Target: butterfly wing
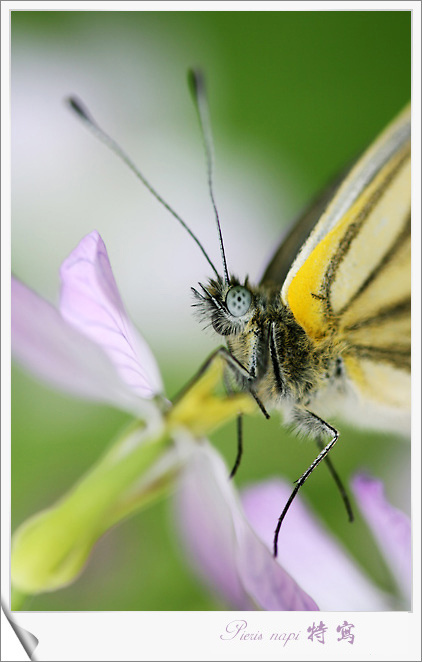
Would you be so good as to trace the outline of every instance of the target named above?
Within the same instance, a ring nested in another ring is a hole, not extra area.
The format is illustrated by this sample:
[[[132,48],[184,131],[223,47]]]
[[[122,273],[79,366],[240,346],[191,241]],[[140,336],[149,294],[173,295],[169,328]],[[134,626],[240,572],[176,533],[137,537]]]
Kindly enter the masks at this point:
[[[316,341],[329,338],[341,345],[345,369],[351,385],[367,399],[397,410],[408,409],[410,401],[410,124],[410,111],[408,107],[360,159],[340,186],[296,258],[284,281],[281,296],[307,334]]]

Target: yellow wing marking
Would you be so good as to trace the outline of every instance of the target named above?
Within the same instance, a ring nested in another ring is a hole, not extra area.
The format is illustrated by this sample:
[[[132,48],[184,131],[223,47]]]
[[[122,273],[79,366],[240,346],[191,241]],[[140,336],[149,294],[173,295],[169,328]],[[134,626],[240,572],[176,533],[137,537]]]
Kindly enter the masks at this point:
[[[286,276],[282,289],[282,301],[287,304],[287,293],[291,283],[302,266],[317,246],[338,224],[379,172],[410,139],[410,128],[411,110],[409,104],[374,142],[358,161],[338,188],[316,224],[307,240],[298,253]]]
[[[410,229],[410,140],[394,154],[329,233],[320,241],[303,262],[287,289],[287,301],[296,319],[314,340],[330,337],[341,347],[346,373],[356,390],[366,398],[398,411],[408,410],[410,406],[410,264],[411,252]]]
[[[293,278],[287,292],[287,302],[295,317],[311,338],[318,339],[327,335],[335,328],[339,328],[339,318],[346,314],[348,305],[391,251],[409,221],[410,207],[410,143],[407,143],[391,158],[338,223],[314,249]],[[407,285],[397,285],[397,289],[405,289]],[[377,302],[376,311],[381,306]],[[404,280],[401,272],[400,281]]]

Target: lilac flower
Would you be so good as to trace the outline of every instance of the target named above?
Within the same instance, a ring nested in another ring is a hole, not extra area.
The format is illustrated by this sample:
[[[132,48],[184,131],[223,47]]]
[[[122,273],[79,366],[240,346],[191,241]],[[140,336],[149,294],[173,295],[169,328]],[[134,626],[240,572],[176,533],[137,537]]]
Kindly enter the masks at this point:
[[[412,580],[411,575],[411,528],[409,518],[400,511],[390,505],[386,499],[382,483],[363,474],[355,477],[353,483],[353,491],[363,516],[367,523],[373,535],[397,585],[400,589],[404,602],[410,605]]]
[[[238,413],[234,406],[243,399],[255,406],[249,396],[216,396],[212,391],[217,375],[221,379],[222,373],[208,370],[187,391],[184,397],[164,413],[161,381],[155,361],[145,343],[128,319],[115,283],[103,241],[96,231],[82,240],[62,266],[60,308],[56,309],[17,280],[12,279],[12,349],[17,360],[39,378],[74,395],[111,404],[128,411],[148,424],[146,428],[132,428],[65,497],[50,509],[32,517],[15,532],[12,550],[12,580],[21,593],[32,593],[59,588],[74,580],[81,570],[95,540],[106,530],[135,509],[140,493],[146,501],[163,482],[163,475],[175,477],[180,467],[180,458],[193,470],[199,461],[204,472],[198,496],[215,492],[220,506],[218,516],[224,522],[230,514],[237,498],[220,458],[201,436],[205,430]],[[317,609],[315,603],[277,563],[249,526],[245,524],[238,528],[242,539],[239,561],[251,608],[255,604],[264,609]],[[147,476],[136,474],[136,466],[148,469]],[[180,451],[173,454],[169,439]],[[151,419],[159,422],[151,433]]]
[[[12,576],[18,589],[27,593],[58,589],[76,578],[99,534],[151,500],[151,496],[179,474],[178,509],[184,538],[194,565],[202,571],[212,589],[223,595],[228,604],[238,609],[294,610],[339,609],[387,609],[391,603],[363,574],[327,531],[311,517],[297,498],[282,529],[278,561],[272,557],[271,544],[274,523],[291,490],[279,482],[269,482],[245,491],[242,505],[220,457],[202,437],[206,431],[237,411],[228,395],[219,401],[211,390],[217,377],[209,372],[196,381],[173,408],[164,400],[159,369],[148,347],[127,316],[113,276],[104,243],[96,231],[85,237],[62,265],[60,306],[58,310],[17,280],[12,278],[12,350],[19,363],[51,385],[77,396],[113,405],[129,412],[144,424],[132,426],[104,458],[56,505],[30,519],[15,533],[12,554]],[[402,586],[409,582],[409,522],[385,502],[378,483],[361,477],[355,480],[354,489],[358,503]]]
[[[57,387],[74,395],[115,405],[136,415],[153,410],[146,401],[162,391],[161,377],[154,358],[149,348],[130,321],[123,306],[111,269],[105,246],[99,234],[94,231],[85,237],[61,266],[61,296],[58,310],[12,276],[12,351],[14,358],[38,377]]]
[[[360,509],[387,562],[392,574],[396,579],[404,603],[398,606],[396,600],[376,587],[331,533],[308,510],[299,497],[295,500],[283,525],[279,540],[278,566],[283,568],[283,575],[280,585],[276,584],[276,572],[267,573],[260,553],[255,554],[257,543],[254,535],[271,551],[276,520],[291,491],[291,487],[278,479],[269,480],[243,490],[240,502],[225,483],[218,483],[227,472],[215,466],[221,459],[208,457],[208,449],[204,449],[186,468],[184,478],[177,496],[176,507],[184,544],[193,566],[203,581],[233,609],[250,609],[271,602],[270,592],[281,591],[285,598],[284,606],[263,607],[275,609],[296,609],[293,592],[299,587],[313,598],[321,610],[357,610],[374,611],[409,608],[410,586],[410,523],[408,517],[391,506],[384,497],[381,482],[360,475],[353,480],[353,490]]]

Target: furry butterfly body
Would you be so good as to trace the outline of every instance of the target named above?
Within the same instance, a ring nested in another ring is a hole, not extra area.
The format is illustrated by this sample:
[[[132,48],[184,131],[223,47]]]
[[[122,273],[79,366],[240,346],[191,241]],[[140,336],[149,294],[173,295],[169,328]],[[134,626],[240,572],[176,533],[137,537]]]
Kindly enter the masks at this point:
[[[295,422],[306,433],[319,437],[328,431],[321,419],[328,414],[339,414],[358,423],[406,432],[409,411],[410,361],[410,112],[407,108],[358,162],[327,200],[327,193],[299,220],[268,266],[258,287],[251,286],[247,279],[242,285],[236,278],[212,280],[200,293],[195,290],[196,306],[202,318],[209,321],[215,331],[225,337],[229,351],[247,371],[248,377],[238,374],[236,380],[240,388],[252,388],[266,409],[282,409],[286,420]],[[234,289],[247,298],[251,305],[230,310],[226,299]],[[309,237],[301,247],[298,243],[313,224]]]
[[[203,79],[199,72],[190,72],[190,82],[198,112],[206,151],[209,191],[215,214],[223,267],[222,277],[200,241],[184,221],[157,192],[118,144],[103,131],[79,101],[72,97],[69,104],[96,136],[121,158],[143,184],[185,229],[198,246],[215,274],[201,292],[193,289],[196,309],[200,317],[226,340],[227,347],[218,349],[207,363],[219,354],[227,364],[227,390],[239,389],[251,393],[264,414],[274,408],[282,411],[285,422],[294,424],[299,431],[316,439],[321,452],[299,479],[277,523],[274,540],[275,557],[281,524],[297,492],[318,464],[325,460],[343,497],[350,520],[353,514],[346,494],[328,455],[340,435],[327,419],[337,413],[359,425],[368,425],[404,433],[409,429],[410,383],[410,108],[406,108],[363,155],[349,172],[326,190],[298,221],[276,251],[259,285],[254,286],[229,274],[213,190],[211,137]],[[232,475],[238,468],[242,450],[242,426],[239,417],[238,434],[238,452]]]

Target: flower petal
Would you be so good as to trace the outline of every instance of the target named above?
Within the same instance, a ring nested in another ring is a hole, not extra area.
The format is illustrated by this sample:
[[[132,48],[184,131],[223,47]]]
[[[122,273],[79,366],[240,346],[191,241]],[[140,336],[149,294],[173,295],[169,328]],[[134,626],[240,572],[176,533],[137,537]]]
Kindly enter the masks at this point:
[[[195,449],[182,477],[176,504],[183,537],[193,564],[210,587],[218,591],[233,608],[240,609],[293,610],[318,610],[317,605],[298,585],[273,557],[271,553],[259,539],[246,521],[232,484],[228,478],[228,471],[220,457],[208,444],[204,443]]]
[[[53,306],[12,276],[12,308],[11,312],[12,334],[12,352],[17,361],[37,376],[52,385],[74,395],[114,405],[137,415],[149,413],[152,404],[142,400],[122,383],[115,369],[104,352],[92,341],[66,322]]]
[[[321,610],[369,610],[374,611],[391,609],[391,605],[384,596],[366,577],[338,542],[307,509],[300,498],[296,497],[282,526],[279,537],[278,556],[279,563],[292,575],[304,590],[314,598]],[[268,548],[272,548],[275,525],[281,512],[291,493],[292,487],[277,478],[242,490],[242,501],[247,518],[259,537],[264,541]]]
[[[353,479],[352,488],[360,509],[391,571],[404,598],[410,603],[411,593],[411,526],[409,518],[404,513],[390,505],[385,496],[382,482],[360,473]]]
[[[119,293],[111,268],[105,245],[98,232],[94,231],[85,237],[63,263],[60,272],[62,282],[60,304],[60,310],[64,318],[101,347],[115,366],[122,380],[141,398],[150,398],[163,390],[160,374],[154,358],[147,344],[129,320]]]

